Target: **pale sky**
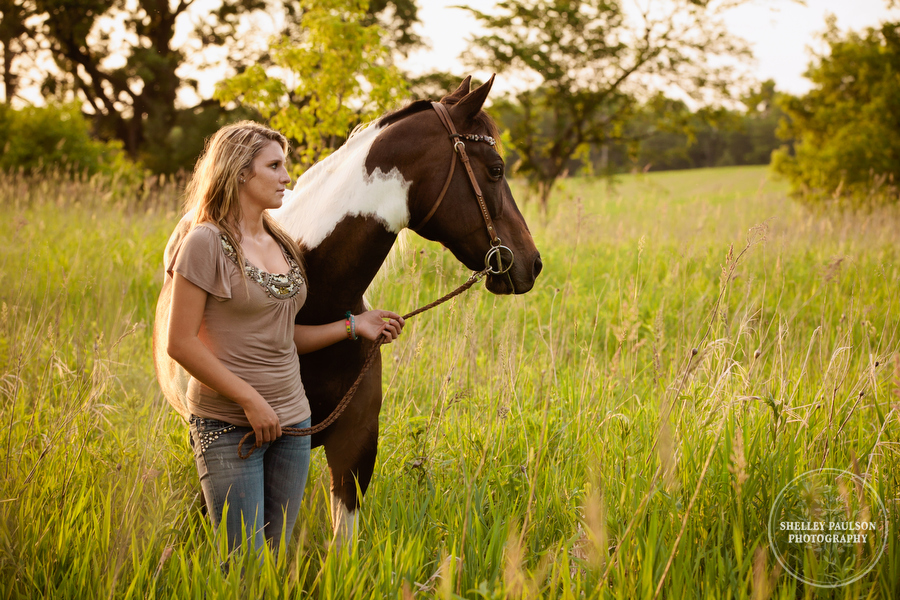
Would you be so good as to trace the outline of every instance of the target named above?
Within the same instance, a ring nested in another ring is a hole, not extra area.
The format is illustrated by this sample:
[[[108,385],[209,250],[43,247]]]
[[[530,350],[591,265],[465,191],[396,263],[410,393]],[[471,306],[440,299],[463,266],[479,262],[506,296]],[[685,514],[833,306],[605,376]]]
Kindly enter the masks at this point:
[[[809,46],[821,48],[816,35],[824,31],[826,14],[835,13],[839,28],[859,30],[889,19],[900,20],[900,10],[888,10],[886,0],[805,0],[805,6],[792,0],[756,0],[733,10],[725,19],[732,32],[750,42],[756,61],[754,72],[759,80],[774,79],[779,90],[799,94],[808,91],[810,82],[802,77],[810,60]],[[420,18],[423,24],[418,32],[433,46],[431,50],[418,52],[403,65],[416,74],[435,68],[461,74],[466,70],[458,59],[467,46],[467,41],[477,29],[477,23],[467,11],[451,8],[456,5],[466,4],[465,0],[418,0]],[[493,2],[481,0],[471,3],[487,13]],[[494,86],[500,90],[506,87],[501,79]],[[626,7],[631,0],[622,0]]]

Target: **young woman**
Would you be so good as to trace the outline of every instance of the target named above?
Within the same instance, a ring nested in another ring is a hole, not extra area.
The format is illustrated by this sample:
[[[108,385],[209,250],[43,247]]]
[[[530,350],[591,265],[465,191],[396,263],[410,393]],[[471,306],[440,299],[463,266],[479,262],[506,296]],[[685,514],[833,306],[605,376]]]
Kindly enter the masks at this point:
[[[259,549],[267,540],[277,552],[283,532],[289,540],[303,495],[310,458],[310,437],[282,436],[282,426],[309,427],[310,409],[301,380],[297,354],[314,351],[349,337],[395,340],[404,325],[400,315],[378,309],[320,326],[296,326],[293,321],[307,294],[299,247],[270,217],[267,210],[280,207],[290,178],[284,161],[288,146],[283,134],[248,120],[223,127],[209,141],[186,191],[186,208],[194,211],[193,227],[166,267],[174,279],[167,352],[191,374],[187,400],[191,411],[190,434],[201,485],[213,525],[217,529],[223,518],[230,549],[242,544],[242,527],[247,541]],[[258,448],[246,461],[238,457],[237,448],[240,439],[252,429]]]

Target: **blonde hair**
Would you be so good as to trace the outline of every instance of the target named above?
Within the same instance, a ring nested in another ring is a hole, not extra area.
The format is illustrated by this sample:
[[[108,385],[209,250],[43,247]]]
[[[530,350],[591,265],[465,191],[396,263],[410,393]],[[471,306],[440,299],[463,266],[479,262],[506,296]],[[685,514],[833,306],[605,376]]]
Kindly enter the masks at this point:
[[[252,177],[252,163],[262,150],[273,141],[279,144],[287,157],[289,149],[287,139],[279,132],[256,122],[245,120],[222,127],[210,138],[194,169],[193,175],[185,190],[185,211],[195,210],[192,228],[203,222],[213,223],[222,231],[236,252],[239,265],[244,265],[244,256],[240,245],[241,237],[238,225],[242,217],[239,195],[239,178],[244,171]],[[281,226],[269,215],[268,211],[263,211],[263,225],[267,232],[283,246],[304,272],[304,268],[299,246]],[[243,267],[240,272],[246,277]]]

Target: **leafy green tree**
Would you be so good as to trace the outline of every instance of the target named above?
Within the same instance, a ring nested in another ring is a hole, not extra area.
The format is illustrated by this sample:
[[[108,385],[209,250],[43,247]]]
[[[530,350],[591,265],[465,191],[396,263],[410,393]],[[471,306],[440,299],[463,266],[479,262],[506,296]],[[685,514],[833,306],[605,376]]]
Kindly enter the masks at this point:
[[[30,31],[6,34],[7,10],[0,28],[0,43],[14,48],[16,39],[30,38],[45,47],[59,69],[46,74],[41,86],[46,96],[62,101],[76,99],[84,103],[93,118],[95,133],[103,139],[120,139],[129,155],[155,171],[171,171],[187,165],[173,160],[186,152],[185,139],[198,144],[212,130],[200,130],[201,125],[214,129],[230,118],[216,101],[203,98],[193,106],[185,106],[178,101],[192,88],[197,96],[196,72],[183,77],[184,72],[203,67],[208,52],[226,54],[229,65],[239,71],[253,64],[269,64],[269,32],[246,31],[246,16],[269,15],[284,23],[284,31],[296,36],[306,36],[300,23],[305,21],[306,3],[295,0],[221,0],[202,18],[190,13],[197,0],[0,0],[0,8],[10,8],[10,15],[28,12]],[[410,27],[418,20],[414,0],[380,0],[364,18],[393,27],[383,40],[404,51],[419,42]],[[8,44],[4,43],[4,36],[20,36]],[[189,154],[196,155],[203,145],[190,148]],[[176,29],[189,34],[176,36]],[[14,68],[7,72],[14,79]]]
[[[140,170],[127,160],[119,142],[101,142],[91,136],[89,125],[76,102],[63,105],[53,104],[40,107],[29,106],[16,110],[6,105],[0,105],[0,170],[22,169],[27,172],[49,168],[61,168],[77,173],[93,174],[103,172],[140,177]]]
[[[254,65],[242,73],[219,84],[215,97],[224,103],[238,102],[259,112],[271,125],[295,141],[294,153],[297,169],[302,171],[335,149],[355,125],[390,106],[406,94],[402,74],[389,62],[390,50],[383,43],[383,30],[376,24],[365,25],[368,3],[364,0],[302,0],[303,14],[300,24],[304,35],[298,42],[286,39],[272,49],[271,58],[275,68],[268,70],[261,65]]]
[[[785,147],[773,156],[773,168],[791,181],[795,193],[813,202],[835,197],[848,203],[898,201],[896,182],[900,176],[900,23],[885,23],[878,29],[871,28],[862,33],[841,33],[832,18],[824,37],[829,49],[828,53],[815,59],[805,75],[813,82],[813,89],[802,97],[784,96],[780,103],[787,116],[779,133],[784,139],[794,139],[793,153]]]
[[[173,45],[176,22],[187,10],[191,2],[172,3],[144,1],[136,3],[100,0],[34,0],[43,19],[36,32],[48,45],[59,70],[57,74],[49,76],[44,84],[45,91],[59,98],[78,98],[89,106],[95,120],[95,130],[103,139],[120,139],[131,158],[154,160],[153,153],[165,153],[157,138],[172,127],[177,115],[176,96],[183,83],[175,72],[185,60],[185,51]],[[213,21],[226,21],[226,13],[260,7],[261,3],[226,0]],[[136,41],[124,49],[115,45],[110,25],[104,28],[103,21],[119,23],[125,34]],[[157,141],[154,150],[144,155],[149,140]]]
[[[473,65],[503,72],[513,72],[537,84],[513,97],[506,109],[518,111],[520,117],[510,129],[509,143],[519,156],[518,168],[536,190],[544,208],[556,180],[567,172],[573,160],[588,158],[591,146],[647,136],[648,132],[626,132],[626,125],[640,102],[642,89],[680,90],[681,94],[698,102],[732,96],[733,72],[728,60],[748,53],[742,42],[730,36],[719,14],[736,2],[721,0],[664,0],[647,2],[637,18],[627,15],[619,0],[501,0],[490,13],[469,8],[489,33],[476,38],[468,59]]]

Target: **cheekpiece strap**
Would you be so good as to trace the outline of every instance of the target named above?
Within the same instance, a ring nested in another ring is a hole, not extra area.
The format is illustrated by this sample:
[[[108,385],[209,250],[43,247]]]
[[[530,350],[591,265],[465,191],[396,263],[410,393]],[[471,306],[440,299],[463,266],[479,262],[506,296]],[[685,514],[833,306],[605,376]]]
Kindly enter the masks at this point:
[[[451,140],[455,140],[453,148],[464,166],[483,216],[492,247],[499,246],[501,242],[495,231],[492,220],[485,204],[482,192],[473,171],[462,140],[489,143],[492,147],[496,143],[493,137],[487,135],[473,134],[461,134],[457,132],[445,105],[438,102],[432,102],[432,107],[447,131]],[[436,201],[426,216],[414,227],[410,227],[414,231],[418,231],[430,220],[445,197],[454,173],[455,157],[451,161],[451,166],[443,187]]]

